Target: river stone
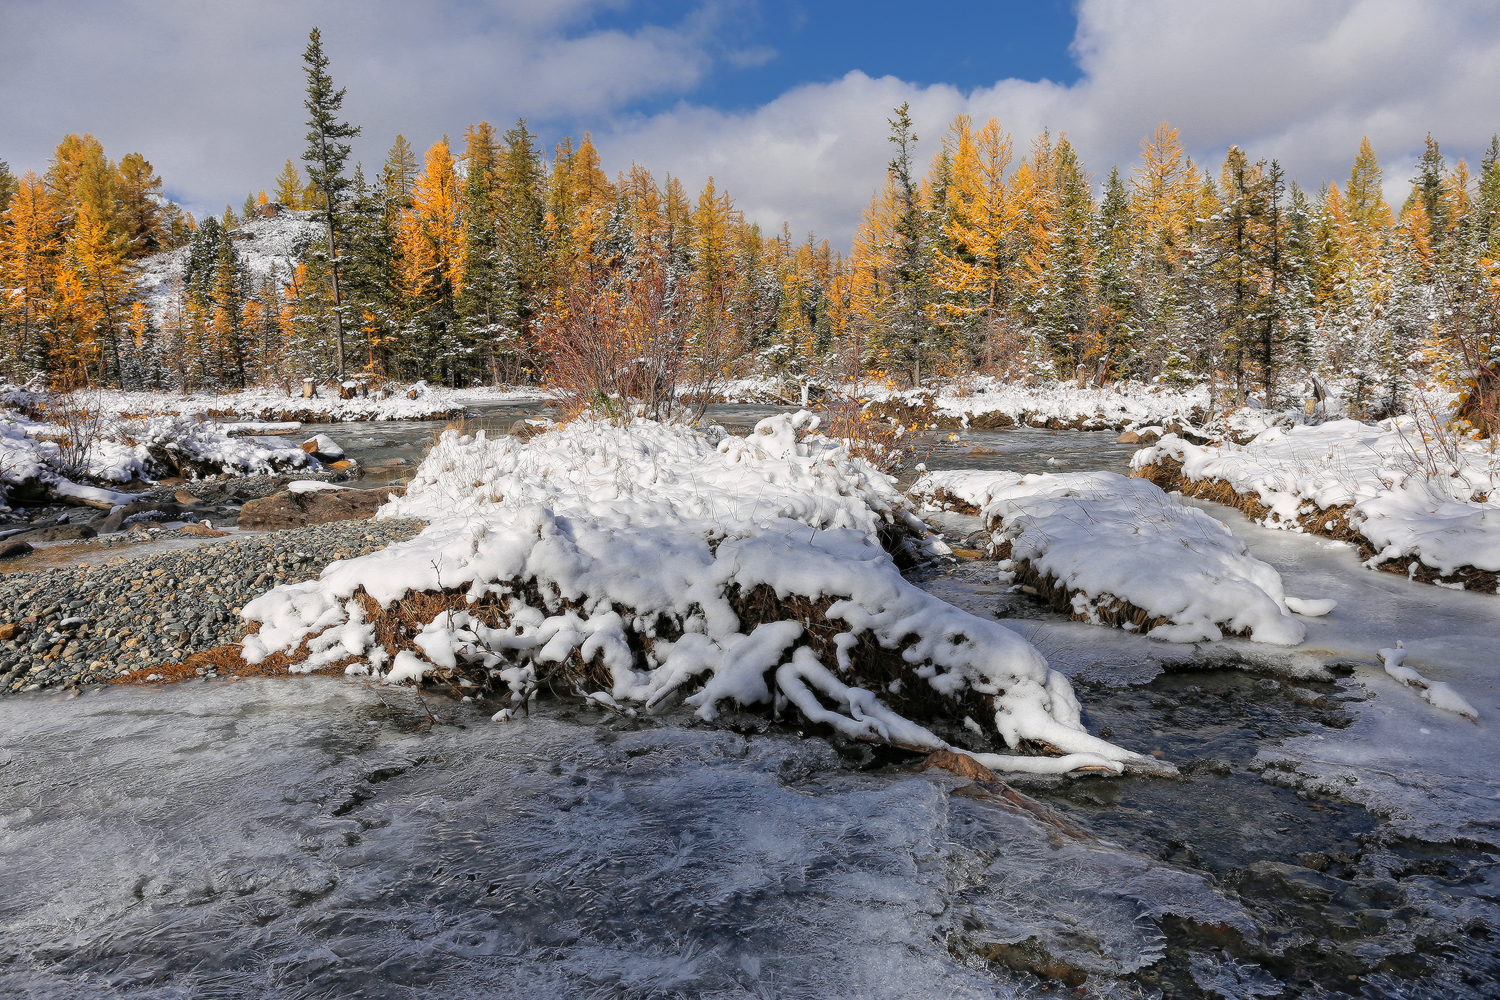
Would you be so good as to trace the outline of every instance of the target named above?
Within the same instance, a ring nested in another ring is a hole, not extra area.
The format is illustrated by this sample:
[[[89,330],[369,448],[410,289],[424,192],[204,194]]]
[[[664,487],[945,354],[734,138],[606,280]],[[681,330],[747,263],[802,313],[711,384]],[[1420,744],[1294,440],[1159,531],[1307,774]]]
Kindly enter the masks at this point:
[[[18,558],[34,552],[33,546],[24,541],[14,540],[0,541],[0,559]]]
[[[382,489],[366,490],[340,489],[336,490],[321,490],[303,493],[281,492],[265,498],[247,502],[240,511],[239,528],[258,530],[278,530],[344,520],[369,519],[391,494],[403,495],[403,489]]]
[[[180,504],[148,501],[139,501],[124,505],[114,510],[103,520],[98,523],[96,529],[99,534],[115,532],[122,529],[126,520],[134,515],[150,512],[171,515],[181,514],[183,510]]]
[[[300,446],[303,451],[311,455],[322,463],[337,462],[345,457],[345,452],[333,439],[323,434],[318,434],[313,438],[303,442]]]
[[[1117,443],[1124,444],[1137,444],[1141,442],[1141,437],[1136,431],[1126,431],[1121,433],[1117,439]]]
[[[58,524],[25,532],[22,537],[29,542],[44,541],[56,541],[86,539],[95,537],[98,533],[94,528],[88,525],[70,524]]]

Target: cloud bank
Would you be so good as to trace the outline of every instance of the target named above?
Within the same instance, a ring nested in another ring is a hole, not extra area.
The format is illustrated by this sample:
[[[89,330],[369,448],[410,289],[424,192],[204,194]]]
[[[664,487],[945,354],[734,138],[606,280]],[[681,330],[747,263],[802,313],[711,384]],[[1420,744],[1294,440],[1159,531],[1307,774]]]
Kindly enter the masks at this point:
[[[752,218],[773,229],[786,219],[795,235],[813,230],[844,247],[889,158],[886,120],[895,104],[910,101],[925,159],[957,113],[999,118],[1021,147],[1041,128],[1067,133],[1096,175],[1135,163],[1141,138],[1163,120],[1177,126],[1194,157],[1215,167],[1227,144],[1239,143],[1254,157],[1277,157],[1306,187],[1345,176],[1362,135],[1369,135],[1386,170],[1388,196],[1399,200],[1429,129],[1449,154],[1476,157],[1500,125],[1500,8],[1482,0],[1263,0],[1254,4],[1204,3],[1197,0],[1080,0],[1073,54],[1082,72],[1073,85],[1007,79],[970,92],[850,71],[834,82],[800,86],[749,112],[727,112],[693,103],[693,94],[711,75],[766,59],[764,46],[736,42],[734,2],[708,0],[677,22],[604,29],[595,18],[630,12],[628,0],[450,0],[418,5],[388,0],[201,4],[195,0],[92,0],[64,5],[14,1],[1,5],[0,155],[19,168],[41,169],[67,131],[93,131],[113,156],[138,149],[152,160],[178,198],[196,211],[215,210],[269,184],[283,159],[302,150],[301,52],[309,25],[321,26],[336,82],[348,87],[347,116],[366,130],[355,151],[372,168],[399,131],[421,150],[445,132],[457,137],[467,123],[489,118],[504,127],[524,115],[548,141],[591,129],[611,172],[637,161],[696,188],[711,174]],[[635,110],[665,98],[679,103],[655,114]]]

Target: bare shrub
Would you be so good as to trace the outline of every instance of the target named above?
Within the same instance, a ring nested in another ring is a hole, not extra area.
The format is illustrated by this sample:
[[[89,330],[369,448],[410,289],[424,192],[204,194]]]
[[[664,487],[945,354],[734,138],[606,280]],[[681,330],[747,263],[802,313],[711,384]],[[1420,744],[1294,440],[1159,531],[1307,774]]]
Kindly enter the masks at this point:
[[[730,366],[733,332],[726,288],[693,282],[674,273],[664,249],[646,242],[609,265],[586,270],[570,289],[564,306],[542,329],[549,360],[548,377],[570,415],[589,410],[597,416],[621,419],[638,414],[655,420],[696,419]],[[679,386],[694,389],[691,399],[679,393]]]
[[[70,479],[75,479],[87,474],[90,454],[101,437],[107,422],[97,397],[90,402],[79,398],[79,392],[49,394],[40,405],[40,417],[58,429],[60,433],[41,435],[40,439],[54,443],[59,451],[50,463],[58,473]]]

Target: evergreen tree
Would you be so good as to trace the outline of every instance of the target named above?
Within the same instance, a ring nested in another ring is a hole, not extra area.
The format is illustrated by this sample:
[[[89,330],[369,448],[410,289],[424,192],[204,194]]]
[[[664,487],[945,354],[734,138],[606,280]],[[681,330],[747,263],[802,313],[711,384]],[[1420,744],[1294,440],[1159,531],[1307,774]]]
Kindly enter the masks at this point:
[[[913,387],[922,387],[922,363],[929,336],[927,313],[928,287],[924,239],[926,228],[918,186],[912,171],[914,148],[918,138],[914,132],[908,102],[895,109],[897,117],[888,121],[891,131],[888,139],[896,148],[896,155],[888,162],[887,173],[894,200],[891,239],[888,254],[891,290],[895,299],[887,316],[890,337],[897,350],[899,359],[909,366]]]
[[[343,173],[351,148],[344,140],[358,136],[360,128],[338,120],[346,88],[335,89],[327,72],[328,60],[322,49],[319,29],[315,27],[310,33],[308,46],[303,55],[307,80],[307,96],[304,103],[309,113],[307,143],[302,159],[308,164],[309,183],[321,194],[328,235],[328,253],[332,284],[334,326],[336,337],[336,372],[340,379],[344,373],[344,331],[339,282],[341,264],[337,247],[338,216],[344,194],[351,182]]]
[[[4,215],[13,197],[19,191],[19,182],[12,172],[6,161],[0,159],[0,216]]]
[[[1429,133],[1426,138],[1423,152],[1417,162],[1417,174],[1412,180],[1413,189],[1407,203],[1408,208],[1420,204],[1426,214],[1428,239],[1434,247],[1440,242],[1447,228],[1447,214],[1444,196],[1444,185],[1445,161],[1438,144]]]

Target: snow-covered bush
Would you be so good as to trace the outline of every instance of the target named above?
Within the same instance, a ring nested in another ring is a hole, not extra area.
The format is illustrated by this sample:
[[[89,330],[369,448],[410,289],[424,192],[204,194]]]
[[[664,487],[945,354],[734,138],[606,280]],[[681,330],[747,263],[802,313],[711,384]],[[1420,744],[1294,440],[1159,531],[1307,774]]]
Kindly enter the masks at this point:
[[[739,709],[795,714],[848,736],[935,750],[963,747],[994,769],[1055,771],[1148,762],[1084,732],[1071,686],[1025,641],[999,624],[964,613],[905,581],[888,553],[921,524],[902,508],[892,480],[810,429],[810,414],[764,419],[746,439],[635,419],[625,426],[581,420],[525,441],[445,432],[413,478],[406,495],[382,508],[382,516],[423,517],[431,523],[419,538],[326,569],[319,580],[279,588],[250,603],[244,613],[259,629],[245,640],[244,655],[250,662],[284,663],[294,670],[336,669],[392,681],[447,681],[498,695],[509,705],[499,717],[522,711],[541,686],[578,694],[616,711],[654,710],[682,702],[706,720]],[[1011,747],[1045,748],[1061,758],[992,753],[996,735]],[[990,737],[974,737],[974,719],[990,720]]]

